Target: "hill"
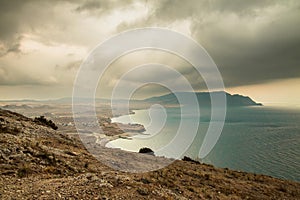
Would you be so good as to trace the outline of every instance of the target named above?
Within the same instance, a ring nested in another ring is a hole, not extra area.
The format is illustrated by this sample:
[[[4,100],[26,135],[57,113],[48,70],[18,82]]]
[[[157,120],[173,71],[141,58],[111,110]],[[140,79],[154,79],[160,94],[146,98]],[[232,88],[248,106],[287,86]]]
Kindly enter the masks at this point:
[[[167,167],[155,171],[143,173],[132,173],[117,171],[108,167],[97,160],[85,149],[79,139],[75,136],[60,133],[31,119],[17,113],[0,109],[0,199],[7,199],[300,199],[300,183],[278,179],[267,176],[216,168],[210,165],[194,162],[188,159],[175,161]],[[117,163],[113,156],[118,154],[125,158],[125,164],[127,158],[144,163],[143,168],[147,168],[153,162],[146,162],[158,159],[154,156],[127,152],[116,149],[102,148],[101,153],[109,157],[112,162]],[[127,163],[129,168],[137,163]]]
[[[204,106],[207,107],[211,106],[211,96],[216,96],[221,94],[225,94],[226,98],[227,106],[231,107],[248,106],[262,106],[262,104],[256,102],[249,97],[237,94],[230,94],[226,92],[218,91],[220,92],[195,92],[197,93],[189,92],[181,92],[171,93],[164,95],[147,98],[142,100],[132,99],[129,101],[134,105],[141,105],[150,103],[151,104],[156,104],[156,103],[168,105],[178,105],[177,95],[185,100],[187,104],[191,104],[190,98],[192,100],[194,93],[196,96],[200,106]],[[72,104],[72,97],[66,97],[64,98],[53,99],[45,100],[20,100],[0,101],[0,102],[11,103],[24,103],[28,102],[43,103],[49,103],[54,105],[57,104]],[[89,103],[94,101],[98,103],[108,104],[111,103],[111,99],[98,98],[92,99],[81,97],[75,99],[74,103]],[[2,107],[4,109],[12,109],[25,108],[26,105],[7,105]],[[127,103],[127,99],[115,99],[114,102],[120,104]]]
[[[195,93],[189,92],[177,92],[175,93],[171,93],[164,95],[145,99],[143,100],[150,103],[171,104],[178,104],[177,96],[183,99],[184,99],[187,104],[192,104],[193,95],[195,94],[199,103],[200,106],[207,106],[205,107],[211,106],[211,96],[217,96],[225,93],[226,98],[227,106],[231,107],[242,106],[259,106],[263,105],[261,103],[257,103],[247,96],[244,96],[237,94],[232,95],[228,93],[224,92],[210,92],[212,93],[206,92],[199,92]]]

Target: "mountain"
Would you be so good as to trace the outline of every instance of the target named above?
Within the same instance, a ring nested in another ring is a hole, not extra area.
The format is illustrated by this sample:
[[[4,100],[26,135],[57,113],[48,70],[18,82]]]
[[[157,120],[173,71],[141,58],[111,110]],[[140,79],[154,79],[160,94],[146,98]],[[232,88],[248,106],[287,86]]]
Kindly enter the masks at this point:
[[[143,100],[131,99],[130,98],[130,102],[134,104],[147,103],[156,104],[154,103],[174,105],[178,103],[177,96],[182,98],[185,102],[180,104],[192,104],[193,95],[195,94],[200,106],[210,107],[211,103],[210,96],[216,96],[221,95],[225,93],[226,98],[227,106],[231,107],[248,106],[262,106],[262,104],[256,102],[249,97],[237,94],[233,95],[222,91],[216,92],[195,92],[197,93],[191,92],[182,92],[170,93],[165,95],[152,97]],[[44,100],[24,100],[24,102],[35,102],[57,104],[72,104],[72,97],[67,97],[63,98]],[[103,103],[107,104],[111,103],[111,99],[99,98],[91,99],[83,97],[75,98],[74,103],[89,103],[94,101],[98,103]],[[115,99],[114,103],[122,104],[127,103],[127,99]],[[8,109],[13,109],[22,108],[23,104],[22,106],[15,106],[15,108],[5,107],[1,108]],[[23,100],[15,100],[5,101],[1,101],[2,102],[23,102]]]
[[[165,95],[144,99],[144,101],[150,103],[171,104],[178,104],[177,96],[180,98],[184,99],[184,103],[182,104],[192,104],[193,95],[195,94],[199,103],[200,106],[211,106],[211,96],[214,96],[218,98],[218,95],[224,95],[224,92],[225,94],[226,98],[227,106],[231,107],[246,106],[262,106],[262,104],[261,103],[257,103],[247,96],[244,96],[237,94],[232,95],[226,92],[218,91],[220,92],[199,92],[195,93],[189,92],[182,92],[170,93]]]
[[[20,105],[16,105],[12,104],[13,105],[7,105],[1,106],[1,108],[10,110],[13,109],[32,109],[32,107],[24,104]]]

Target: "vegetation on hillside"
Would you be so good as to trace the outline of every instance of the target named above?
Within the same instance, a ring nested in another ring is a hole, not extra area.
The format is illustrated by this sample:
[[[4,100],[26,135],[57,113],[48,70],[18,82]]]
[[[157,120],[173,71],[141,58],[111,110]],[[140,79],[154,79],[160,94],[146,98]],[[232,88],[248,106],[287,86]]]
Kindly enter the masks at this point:
[[[48,120],[43,116],[39,116],[41,117],[35,117],[34,121],[42,124],[43,125],[47,126],[53,129],[53,130],[57,130],[58,128],[52,120]]]

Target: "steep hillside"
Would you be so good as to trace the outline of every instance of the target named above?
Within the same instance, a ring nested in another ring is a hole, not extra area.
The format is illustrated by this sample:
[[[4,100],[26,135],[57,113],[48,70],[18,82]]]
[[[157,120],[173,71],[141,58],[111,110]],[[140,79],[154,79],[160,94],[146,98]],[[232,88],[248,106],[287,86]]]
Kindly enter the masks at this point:
[[[89,154],[77,138],[61,134],[48,127],[37,123],[31,119],[16,113],[0,109],[0,199],[7,199],[300,199],[300,183],[278,179],[267,176],[216,168],[210,165],[202,164],[191,161],[176,161],[167,167],[156,171],[144,173],[132,173],[117,171],[106,166]],[[154,159],[154,156],[125,152],[117,149],[113,150],[104,148],[102,154],[109,156],[120,154],[124,158],[134,157],[134,160],[144,161]],[[145,169],[150,163],[145,162]]]

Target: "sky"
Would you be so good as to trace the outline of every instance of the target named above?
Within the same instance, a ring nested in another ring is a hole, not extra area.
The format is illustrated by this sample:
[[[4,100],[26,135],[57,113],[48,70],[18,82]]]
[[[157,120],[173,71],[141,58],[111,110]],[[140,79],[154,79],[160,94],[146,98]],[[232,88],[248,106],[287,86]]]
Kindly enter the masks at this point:
[[[72,96],[73,84],[80,65],[93,49],[99,44],[116,34],[133,28],[156,27],[166,28],[183,34],[192,38],[205,48],[218,67],[223,79],[226,92],[248,95],[258,102],[284,104],[300,104],[300,0],[254,0],[250,1],[236,0],[190,0],[186,1],[178,0],[110,0],[89,0],[85,1],[77,0],[45,1],[31,0],[14,0],[8,1],[0,0],[0,99],[50,99]],[[101,79],[98,87],[103,89],[96,96],[106,98],[122,75],[136,65],[152,62],[165,64],[173,67],[186,77],[196,91],[206,91],[206,85],[190,64],[175,55],[165,52],[149,50],[127,54],[114,61]],[[167,89],[154,85],[149,85],[140,89],[136,97],[141,98],[166,93]],[[146,75],[156,78],[167,78],[180,85],[180,77],[168,77],[168,73],[157,73],[152,74],[147,72]],[[133,74],[127,84],[138,84],[145,74]]]

